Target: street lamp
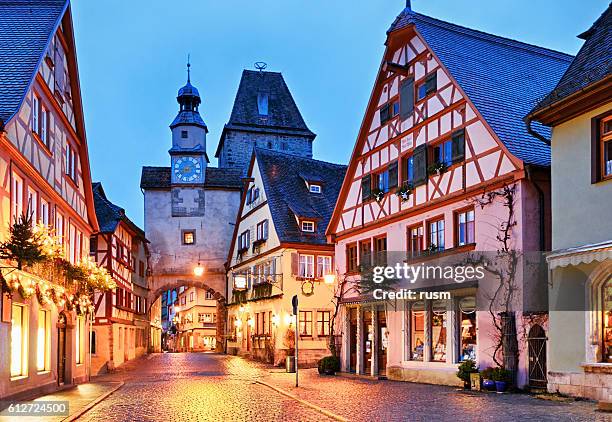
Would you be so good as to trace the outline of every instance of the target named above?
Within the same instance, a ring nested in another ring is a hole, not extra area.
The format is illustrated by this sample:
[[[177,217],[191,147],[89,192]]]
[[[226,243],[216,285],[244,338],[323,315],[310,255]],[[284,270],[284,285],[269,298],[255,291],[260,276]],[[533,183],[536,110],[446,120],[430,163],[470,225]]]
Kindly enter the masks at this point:
[[[324,283],[326,284],[330,284],[330,285],[335,283],[335,274],[331,273],[333,274],[328,274],[324,275]]]
[[[204,271],[204,267],[202,266],[201,265],[199,261],[197,265],[197,266],[193,269],[194,275],[198,277],[200,277],[203,275]]]

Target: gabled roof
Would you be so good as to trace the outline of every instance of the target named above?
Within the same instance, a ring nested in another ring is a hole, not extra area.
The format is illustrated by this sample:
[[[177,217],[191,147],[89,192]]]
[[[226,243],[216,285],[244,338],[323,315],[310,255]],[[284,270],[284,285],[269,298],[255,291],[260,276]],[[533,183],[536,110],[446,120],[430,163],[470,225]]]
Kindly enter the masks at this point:
[[[243,70],[241,79],[229,121],[225,126],[215,156],[219,156],[226,130],[239,130],[264,133],[285,134],[309,137],[314,139],[316,135],[308,128],[280,72],[274,72]],[[267,115],[260,115],[258,105],[258,97],[261,93],[267,95],[267,105],[268,111]]]
[[[527,164],[550,166],[550,147],[528,133],[523,120],[536,101],[551,90],[570,64],[572,56],[567,54],[474,30],[419,14],[407,8],[395,19],[388,32],[389,36],[413,24],[417,31],[457,82],[492,129],[512,154]],[[544,136],[550,136],[550,129],[538,124],[533,127]]]
[[[108,200],[100,182],[91,183],[94,196],[94,202],[101,233],[114,233],[120,222],[124,222],[136,235],[138,237],[146,241],[144,230],[141,229],[126,216],[124,209],[114,204]]]
[[[265,149],[255,148],[254,153],[261,175],[264,189],[275,228],[281,242],[317,244],[327,244],[325,233],[333,211],[346,172],[347,166],[287,154]],[[301,174],[307,174],[322,181],[323,186],[321,194],[310,193]],[[316,220],[316,233],[305,233],[300,230],[296,217]]]
[[[34,77],[48,45],[54,35],[64,13],[69,4],[69,0],[42,0],[38,1],[18,0],[6,0],[0,2],[0,129],[15,115],[20,108],[24,98]]]
[[[530,113],[536,113],[544,108],[559,102],[576,93],[604,79],[609,78],[612,73],[612,2],[608,7],[589,29],[578,36],[586,40],[576,56],[553,90],[544,97]]]
[[[241,177],[242,173],[241,169],[223,168],[216,168],[207,166],[204,187],[211,188],[224,188],[233,190],[240,189],[242,185]],[[141,189],[161,189],[166,190],[171,188],[171,167],[158,167],[144,166],[142,169],[140,185]]]

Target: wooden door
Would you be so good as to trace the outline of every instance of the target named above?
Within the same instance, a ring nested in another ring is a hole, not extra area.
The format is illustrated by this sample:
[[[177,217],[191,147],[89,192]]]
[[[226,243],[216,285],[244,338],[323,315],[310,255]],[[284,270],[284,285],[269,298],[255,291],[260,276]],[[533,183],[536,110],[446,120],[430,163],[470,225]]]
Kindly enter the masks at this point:
[[[536,387],[545,388],[547,384],[546,348],[546,342],[547,340],[544,329],[540,325],[536,324],[530,330],[528,336],[529,375],[529,386]]]
[[[366,311],[363,313],[364,317],[364,328],[363,345],[362,349],[364,352],[364,374],[371,374],[371,370],[373,350],[374,336],[372,321],[372,311]]]
[[[61,385],[65,383],[65,379],[66,349],[66,317],[62,312],[59,316],[57,325],[58,333],[58,347],[57,351],[58,373],[58,384]]]
[[[356,372],[357,364],[357,315],[358,313],[356,308],[352,308],[348,311],[350,312],[349,316],[350,320],[349,339],[350,343],[349,347],[350,351],[350,363],[349,372]]]

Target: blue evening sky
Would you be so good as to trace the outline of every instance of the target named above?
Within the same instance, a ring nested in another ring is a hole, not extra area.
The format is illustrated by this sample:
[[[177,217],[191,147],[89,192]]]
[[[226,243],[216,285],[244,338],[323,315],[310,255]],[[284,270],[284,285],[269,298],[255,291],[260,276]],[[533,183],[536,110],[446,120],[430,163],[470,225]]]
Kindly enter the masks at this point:
[[[222,128],[229,118],[242,69],[252,69],[255,61],[267,61],[269,70],[281,71],[308,126],[318,135],[314,143],[314,158],[342,163],[349,160],[384,49],[385,31],[405,5],[405,0],[261,0],[255,1],[221,0],[72,0],[81,86],[93,180],[102,182],[109,199],[126,209],[127,214],[139,225],[143,226],[143,198],[139,185],[142,165],[169,166],[170,132],[168,126],[177,113],[176,92],[186,81],[185,65],[187,53],[191,54],[193,83],[203,97],[200,112],[209,129],[207,149],[212,165],[216,166],[214,155]],[[573,54],[577,52],[583,42],[577,37],[607,8],[608,0],[469,0],[412,0],[412,9],[427,15],[469,27]]]

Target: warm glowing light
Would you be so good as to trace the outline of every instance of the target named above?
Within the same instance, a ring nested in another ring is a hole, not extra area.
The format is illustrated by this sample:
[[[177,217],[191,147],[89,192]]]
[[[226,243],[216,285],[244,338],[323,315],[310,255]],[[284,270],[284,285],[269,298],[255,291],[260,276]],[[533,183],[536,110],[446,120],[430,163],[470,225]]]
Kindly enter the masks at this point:
[[[203,275],[204,271],[204,267],[199,263],[198,264],[194,269],[193,271],[195,276],[199,277]]]
[[[335,275],[333,274],[326,274],[324,277],[324,283],[327,284],[334,284],[335,282]]]
[[[180,307],[179,306],[175,306],[174,309],[175,313],[178,313],[180,311]]]
[[[237,289],[246,289],[247,287],[247,280],[246,276],[242,275],[235,275],[234,278],[234,288]]]
[[[293,323],[294,317],[292,314],[285,314],[285,318],[284,319],[285,325],[291,325]]]
[[[280,318],[279,315],[274,314],[272,318],[272,323],[274,326],[278,326],[280,322]]]
[[[242,325],[242,320],[240,319],[236,319],[234,323],[236,327],[240,328]]]
[[[243,313],[245,309],[244,306],[240,306],[239,308],[239,312],[242,313]]]
[[[248,320],[248,324],[251,328],[254,327],[255,323],[254,319],[253,318],[249,318]]]

